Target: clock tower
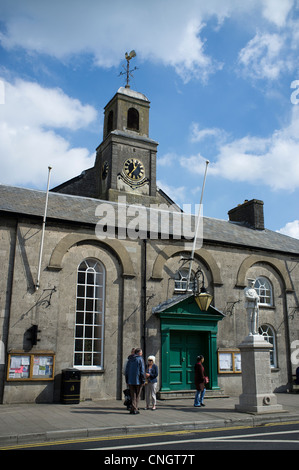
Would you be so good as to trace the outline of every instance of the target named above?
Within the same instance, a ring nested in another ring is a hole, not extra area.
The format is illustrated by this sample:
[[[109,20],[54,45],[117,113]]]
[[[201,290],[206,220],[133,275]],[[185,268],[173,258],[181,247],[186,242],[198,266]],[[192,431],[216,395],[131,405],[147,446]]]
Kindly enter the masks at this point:
[[[105,107],[103,135],[103,140],[97,149],[95,168],[97,174],[98,188],[98,198],[117,202],[119,196],[126,196],[128,203],[139,203],[147,205],[156,201],[157,190],[156,185],[156,157],[158,143],[149,138],[149,114],[150,102],[144,94],[134,91],[128,86],[121,87]]]
[[[94,166],[85,170],[79,175],[55,187],[50,191],[117,202],[120,196],[125,196],[127,204],[141,204],[147,206],[161,203],[174,206],[174,202],[161,189],[156,186],[156,163],[158,143],[149,137],[149,116],[150,102],[145,95],[130,88],[129,81],[132,71],[129,67],[129,62],[136,54],[134,50],[125,55],[127,62],[126,74],[127,78],[125,87],[120,87],[104,109],[103,140],[96,150],[96,156]]]

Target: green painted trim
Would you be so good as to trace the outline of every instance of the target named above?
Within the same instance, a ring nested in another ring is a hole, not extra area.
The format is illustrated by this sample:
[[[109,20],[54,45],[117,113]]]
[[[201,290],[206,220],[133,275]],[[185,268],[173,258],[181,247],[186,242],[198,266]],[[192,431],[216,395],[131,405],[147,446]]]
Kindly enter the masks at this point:
[[[172,331],[195,332],[205,333],[207,335],[208,355],[208,369],[206,372],[209,377],[210,381],[208,388],[212,390],[219,390],[218,381],[217,354],[217,343],[218,321],[222,320],[223,314],[211,305],[207,312],[202,312],[195,301],[194,296],[191,296],[161,310],[156,314],[160,317],[161,339],[161,391],[171,391],[169,374],[170,368],[170,336]]]

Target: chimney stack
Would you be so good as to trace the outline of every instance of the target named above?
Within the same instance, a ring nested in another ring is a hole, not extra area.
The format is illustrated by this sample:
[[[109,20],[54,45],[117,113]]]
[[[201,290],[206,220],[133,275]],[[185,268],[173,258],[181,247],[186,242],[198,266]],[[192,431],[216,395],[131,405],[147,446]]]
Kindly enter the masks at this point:
[[[246,224],[255,229],[260,230],[264,230],[264,216],[263,205],[264,205],[263,201],[255,199],[249,200],[251,201],[245,200],[243,203],[232,209],[228,213],[229,217],[229,221],[236,222],[240,222]]]

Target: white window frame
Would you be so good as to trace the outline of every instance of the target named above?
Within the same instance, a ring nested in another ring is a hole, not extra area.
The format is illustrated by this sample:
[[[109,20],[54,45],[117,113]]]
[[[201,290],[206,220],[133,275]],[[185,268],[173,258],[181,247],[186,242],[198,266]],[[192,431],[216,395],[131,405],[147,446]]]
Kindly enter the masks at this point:
[[[189,268],[182,268],[176,272],[174,280],[174,291],[175,293],[179,293],[186,292],[187,281],[189,272]],[[189,283],[188,292],[193,292],[194,288],[195,279],[194,278],[194,274],[195,273],[191,272],[191,278]]]
[[[256,291],[260,298],[259,306],[266,306],[273,307],[274,305],[273,298],[273,288],[272,284],[269,279],[263,276],[258,276],[255,282],[255,286],[254,287]],[[269,301],[266,300],[269,299]],[[258,285],[256,284],[259,283]]]
[[[276,338],[275,331],[273,327],[267,324],[262,324],[259,328],[259,334],[263,336],[266,341],[273,345],[273,349],[270,350],[270,362],[271,368],[277,368],[277,355],[276,342]]]
[[[83,370],[103,370],[104,359],[103,355],[104,351],[105,290],[105,277],[106,273],[104,265],[98,260],[93,258],[86,258],[79,265],[77,271],[76,298],[75,337],[74,342],[74,367]],[[88,358],[90,363],[86,364]],[[82,354],[81,362],[79,359]]]

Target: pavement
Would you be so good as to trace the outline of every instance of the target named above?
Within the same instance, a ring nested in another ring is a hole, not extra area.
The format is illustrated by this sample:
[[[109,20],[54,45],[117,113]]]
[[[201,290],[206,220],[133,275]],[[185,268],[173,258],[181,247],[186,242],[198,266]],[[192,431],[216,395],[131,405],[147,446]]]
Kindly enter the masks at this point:
[[[235,405],[239,403],[239,397],[215,398],[205,398],[205,407],[194,408],[192,398],[157,400],[157,410],[144,410],[145,400],[140,400],[140,414],[134,416],[129,413],[121,400],[86,401],[75,404],[20,404],[0,405],[0,446],[4,447],[9,445],[76,439],[137,434],[206,429],[223,427],[242,426],[252,427],[272,423],[278,423],[299,421],[299,393],[280,393],[276,395],[278,403],[282,405],[283,412],[257,414],[242,413],[235,410]]]

